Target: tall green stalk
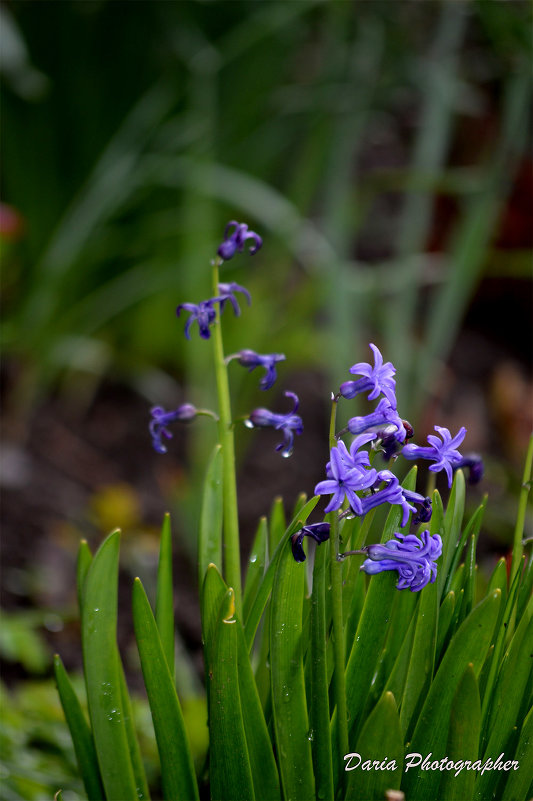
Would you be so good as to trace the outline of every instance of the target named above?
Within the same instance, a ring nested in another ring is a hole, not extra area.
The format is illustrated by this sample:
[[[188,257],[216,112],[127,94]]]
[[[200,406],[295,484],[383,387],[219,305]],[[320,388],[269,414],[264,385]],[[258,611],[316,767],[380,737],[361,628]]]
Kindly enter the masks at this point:
[[[219,439],[222,453],[223,471],[223,522],[224,568],[226,583],[234,590],[237,615],[242,618],[242,598],[239,531],[237,496],[235,454],[233,426],[227,369],[224,357],[223,341],[220,320],[220,308],[217,308],[217,317],[212,336],[219,412]],[[221,261],[217,258],[213,264],[213,297],[218,296],[219,272]]]
[[[335,666],[333,679],[334,697],[337,709],[337,729],[340,752],[343,756],[349,752],[347,714],[345,668],[345,655],[342,602],[342,563],[336,559],[340,550],[339,533],[339,519],[336,511],[331,516],[331,527],[330,531],[331,551],[330,573],[331,585],[331,599],[333,634],[334,662]],[[336,445],[335,429],[336,419],[337,401],[333,399],[330,423],[330,448]]]

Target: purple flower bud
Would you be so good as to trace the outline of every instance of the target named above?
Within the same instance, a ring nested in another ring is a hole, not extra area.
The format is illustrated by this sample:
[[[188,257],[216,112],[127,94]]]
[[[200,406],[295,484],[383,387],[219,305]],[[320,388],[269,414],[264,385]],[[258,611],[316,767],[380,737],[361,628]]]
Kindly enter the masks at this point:
[[[217,251],[220,258],[226,261],[232,258],[236,252],[243,252],[245,243],[248,239],[252,239],[254,243],[250,249],[251,256],[256,253],[262,245],[262,239],[258,234],[248,229],[247,224],[231,221],[225,226],[224,239]],[[230,231],[233,226],[235,228],[231,234]]]
[[[303,542],[304,536],[311,536],[319,545],[330,537],[330,523],[317,523],[305,526],[291,536],[292,546],[292,551],[294,559],[298,562],[305,562],[306,556],[303,547]]]
[[[484,466],[483,461],[480,455],[475,453],[468,453],[460,461],[453,465],[454,472],[458,469],[467,467],[469,470],[468,483],[472,485],[479,483],[483,477],[484,471]]]
[[[455,449],[462,443],[466,434],[466,428],[462,427],[456,435],[452,438],[449,429],[435,425],[435,429],[442,439],[434,435],[428,435],[427,439],[430,444],[430,447],[423,447],[412,444],[405,445],[402,451],[402,455],[409,460],[421,458],[436,462],[428,468],[430,471],[439,472],[444,469],[448,478],[448,486],[451,487],[453,479],[453,470],[458,467],[463,458],[459,451]]]
[[[250,428],[257,427],[273,427],[274,429],[283,431],[284,440],[276,446],[276,451],[281,451],[281,455],[286,458],[292,454],[294,442],[294,434],[302,435],[303,429],[303,423],[301,417],[295,413],[299,406],[299,400],[296,394],[288,391],[283,394],[288,397],[293,399],[294,406],[292,411],[286,414],[274,413],[265,408],[259,408],[254,410],[250,413],[249,418],[245,421],[245,425]]]
[[[275,364],[286,359],[285,354],[267,354],[261,355],[252,350],[246,349],[227,357],[226,362],[236,359],[240,365],[247,368],[250,372],[259,366],[264,368],[266,372],[260,381],[260,389],[267,390],[271,388],[275,382],[277,377]]]
[[[200,302],[199,304],[185,303],[179,305],[176,309],[176,314],[179,318],[182,310],[188,311],[190,316],[186,323],[184,331],[186,339],[190,340],[190,329],[191,325],[195,320],[198,324],[200,337],[206,339],[210,339],[210,327],[216,318],[216,313],[213,305],[221,299],[213,298],[208,300]]]
[[[435,581],[437,573],[436,559],[442,554],[442,541],[439,535],[430,535],[427,529],[420,534],[420,538],[414,535],[395,534],[396,539],[380,544],[366,546],[361,550],[369,556],[360,568],[370,576],[388,570],[396,570],[400,576],[396,586],[399,590],[408,588],[414,592],[419,591],[429,583]]]
[[[162,437],[170,439],[174,436],[167,427],[169,423],[177,421],[186,422],[192,420],[197,414],[197,409],[191,404],[186,403],[167,413],[164,408],[159,406],[153,407],[151,410],[152,419],[149,425],[149,430],[152,437],[154,449],[160,453],[166,453],[167,449],[163,442]]]

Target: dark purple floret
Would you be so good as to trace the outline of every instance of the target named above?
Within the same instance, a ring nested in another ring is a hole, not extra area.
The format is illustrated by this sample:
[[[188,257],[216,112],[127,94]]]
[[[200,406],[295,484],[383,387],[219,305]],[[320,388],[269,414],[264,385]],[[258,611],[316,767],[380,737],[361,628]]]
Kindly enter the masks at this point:
[[[248,305],[251,305],[251,296],[248,290],[234,282],[229,283],[218,283],[218,290],[220,295],[217,299],[220,303],[220,309],[222,312],[226,302],[229,302],[232,306],[235,316],[240,316],[241,313],[239,305],[234,293],[239,292],[243,294],[247,301]]]
[[[294,559],[298,562],[305,562],[306,556],[303,547],[303,540],[305,535],[311,537],[319,544],[329,539],[330,533],[330,523],[318,523],[305,526],[291,536],[292,546],[292,551]]]
[[[263,390],[267,390],[271,388],[276,380],[277,374],[275,365],[279,362],[286,360],[285,354],[259,354],[252,350],[246,349],[227,357],[226,362],[236,359],[241,366],[245,367],[251,372],[257,367],[263,367],[266,371],[264,376],[261,378],[259,386]]]
[[[258,234],[248,229],[247,224],[231,221],[225,226],[224,239],[217,251],[220,258],[226,261],[232,258],[236,252],[243,252],[245,246],[245,242],[250,239],[254,241],[250,249],[251,256],[256,253],[262,245],[262,239]],[[229,233],[233,227],[233,232]]]
[[[432,515],[432,502],[430,497],[424,496],[416,492],[404,489],[403,490],[403,495],[409,503],[418,505],[419,507],[417,512],[412,521],[414,524],[430,522],[429,521]]]
[[[179,318],[182,310],[188,311],[190,315],[186,323],[184,331],[186,338],[190,340],[190,330],[191,326],[194,321],[198,322],[199,332],[202,339],[210,339],[210,327],[216,318],[216,313],[214,304],[220,301],[220,298],[213,298],[208,300],[200,302],[199,304],[185,303],[179,305],[176,309],[176,314]]]
[[[383,544],[365,546],[360,552],[366,553],[368,557],[360,568],[369,575],[374,575],[383,571],[396,570],[400,577],[396,586],[399,590],[408,588],[413,592],[419,591],[429,583],[435,581],[437,573],[436,559],[442,554],[442,541],[439,535],[432,535],[426,530],[420,533],[420,538],[414,535],[395,534],[396,539],[390,540]]]
[[[453,465],[454,472],[458,469],[467,467],[469,471],[468,479],[468,483],[472,485],[479,483],[482,479],[484,474],[484,466],[483,461],[480,455],[475,453],[468,453],[460,461]]]
[[[160,453],[166,453],[167,449],[163,442],[163,437],[170,439],[174,436],[167,427],[170,423],[177,421],[186,422],[195,418],[197,414],[197,409],[191,404],[186,403],[181,405],[175,410],[168,412],[162,407],[158,406],[151,408],[152,419],[149,425],[149,430],[152,437],[152,443],[155,450]]]
[[[245,423],[246,427],[272,427],[277,430],[283,431],[283,441],[276,446],[276,451],[281,451],[282,457],[288,457],[292,454],[294,443],[294,434],[303,434],[303,423],[301,417],[296,414],[299,406],[299,400],[296,394],[292,392],[286,391],[285,396],[293,399],[294,406],[292,411],[286,414],[274,413],[265,408],[259,408],[252,411]]]

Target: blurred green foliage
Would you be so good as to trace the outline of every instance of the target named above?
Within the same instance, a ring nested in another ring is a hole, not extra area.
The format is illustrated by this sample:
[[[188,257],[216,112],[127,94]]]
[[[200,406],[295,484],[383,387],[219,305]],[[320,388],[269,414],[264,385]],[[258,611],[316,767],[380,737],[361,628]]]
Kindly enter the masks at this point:
[[[245,282],[263,301],[250,317],[252,347],[284,350],[296,364],[320,363],[338,381],[361,339],[376,335],[406,378],[399,391],[404,404],[423,403],[428,378],[452,345],[466,307],[483,270],[501,208],[527,142],[530,78],[530,6],[526,3],[354,3],[301,0],[297,2],[140,2],[127,4],[103,2],[21,3],[3,7],[4,33],[19,45],[4,49],[4,197],[24,217],[25,235],[8,252],[3,343],[26,367],[23,402],[67,370],[79,376],[124,375],[155,397],[160,368],[170,365],[193,389],[206,363],[195,343],[178,352],[173,308],[178,302],[208,295],[206,268],[227,217],[245,219],[269,239],[269,270],[259,254]],[[436,195],[452,197],[459,210],[439,245],[443,258],[430,258],[426,250],[433,230]],[[453,163],[454,136],[466,119],[485,127],[485,136]],[[242,279],[241,267],[231,265],[231,278]]]

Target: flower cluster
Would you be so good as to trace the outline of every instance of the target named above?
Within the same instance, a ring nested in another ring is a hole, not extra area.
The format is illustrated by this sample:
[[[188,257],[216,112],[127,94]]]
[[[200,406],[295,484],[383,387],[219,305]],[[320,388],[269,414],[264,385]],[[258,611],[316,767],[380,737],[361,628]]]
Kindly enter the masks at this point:
[[[383,504],[398,505],[401,510],[401,527],[407,527],[411,513],[413,524],[427,523],[431,518],[431,498],[405,489],[391,470],[377,470],[372,465],[369,451],[363,449],[370,444],[373,452],[381,451],[386,460],[402,455],[408,460],[421,458],[432,461],[429,469],[434,472],[445,471],[451,488],[454,471],[461,467],[469,467],[471,483],[482,476],[482,461],[474,454],[463,457],[457,449],[467,433],[464,427],[453,437],[447,428],[435,426],[438,436],[429,435],[427,448],[406,442],[415,435],[412,427],[397,411],[395,368],[390,362],[386,362],[376,345],[369,344],[374,356],[374,365],[362,362],[353,365],[349,371],[360,378],[344,382],[333,399],[335,403],[365,393],[369,401],[379,400],[374,409],[364,416],[352,417],[337,436],[337,443],[330,449],[330,458],[326,465],[326,479],[315,485],[315,495],[330,496],[324,511],[328,513],[339,511],[339,517],[350,515],[363,517],[371,510]],[[371,575],[386,570],[397,570],[399,574],[398,588],[417,591],[436,578],[436,561],[442,550],[441,537],[425,531],[420,536],[395,534],[395,538],[384,544],[366,546],[363,550],[344,554],[363,553],[368,557],[360,569]],[[313,533],[303,529],[303,534],[293,535],[293,553],[297,542],[295,560],[302,561],[302,536]],[[340,437],[348,433],[355,437],[348,448]],[[320,528],[321,539],[314,537],[319,543],[327,538]]]
[[[218,282],[216,296],[196,303],[185,302],[177,306],[176,314],[179,318],[184,311],[189,314],[185,324],[184,332],[186,339],[190,340],[192,324],[196,322],[200,337],[205,340],[210,339],[213,325],[217,323],[217,308],[220,315],[227,304],[231,306],[236,317],[242,315],[236,292],[244,297],[248,305],[251,305],[251,295],[247,289],[234,282],[224,283]],[[245,421],[245,425],[250,428],[272,427],[283,432],[283,441],[275,448],[285,457],[290,456],[293,449],[294,435],[303,433],[303,421],[297,413],[299,401],[295,393],[286,391],[285,395],[293,399],[293,410],[286,414],[274,413],[262,407],[252,411]],[[217,251],[220,264],[230,259],[237,253],[243,253],[247,241],[251,241],[250,254],[255,254],[262,245],[262,238],[245,224],[232,221],[226,225],[223,240]],[[259,382],[260,389],[266,391],[273,386],[277,378],[276,364],[286,359],[285,355],[280,353],[260,354],[250,349],[244,349],[225,358],[225,365],[234,360],[251,372],[259,366],[265,371]],[[189,420],[196,416],[196,410],[189,404],[184,404],[174,411],[167,412],[161,407],[154,407],[149,428],[155,450],[160,453],[165,453],[167,449],[163,441],[173,436],[167,426],[172,422]]]

